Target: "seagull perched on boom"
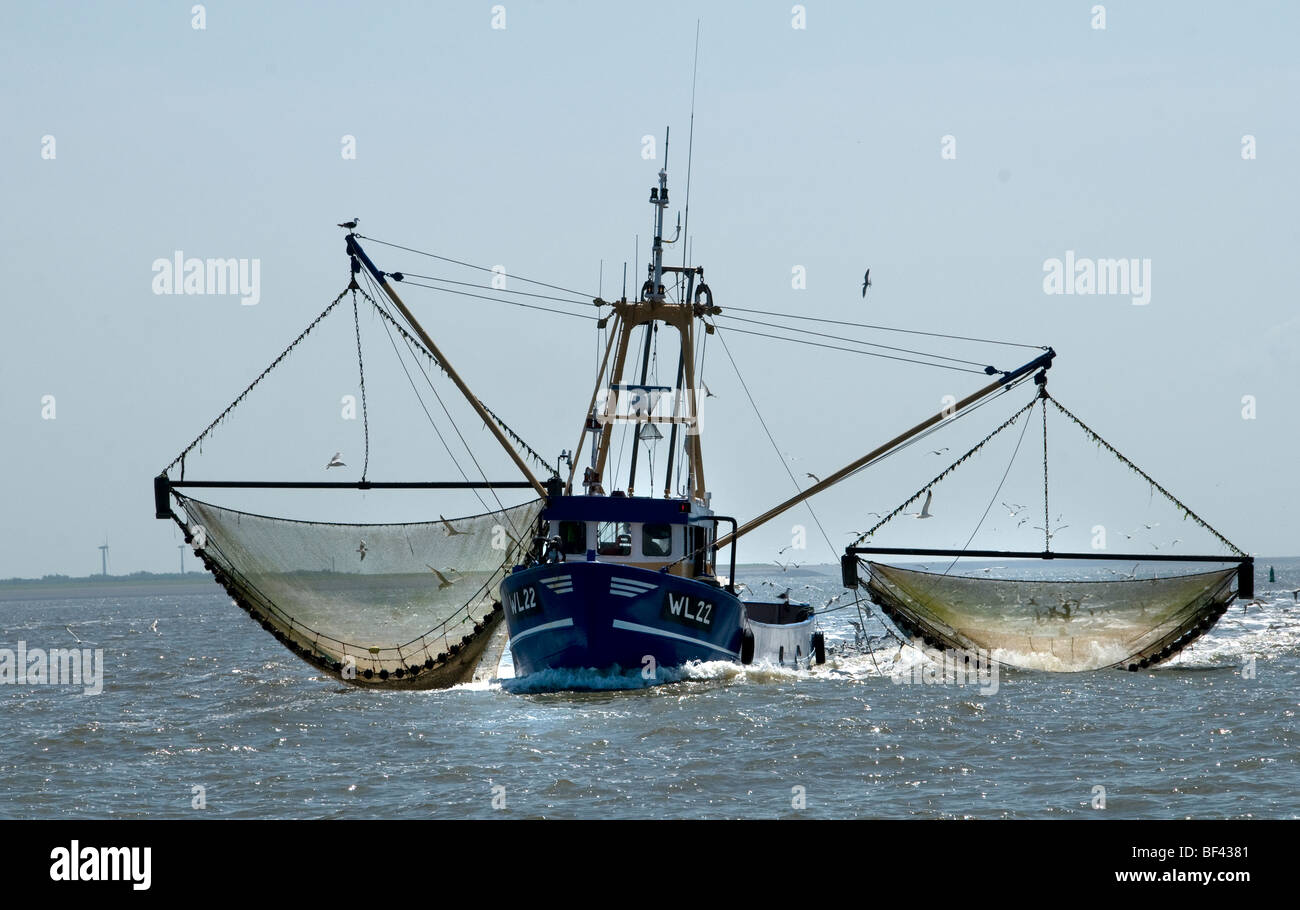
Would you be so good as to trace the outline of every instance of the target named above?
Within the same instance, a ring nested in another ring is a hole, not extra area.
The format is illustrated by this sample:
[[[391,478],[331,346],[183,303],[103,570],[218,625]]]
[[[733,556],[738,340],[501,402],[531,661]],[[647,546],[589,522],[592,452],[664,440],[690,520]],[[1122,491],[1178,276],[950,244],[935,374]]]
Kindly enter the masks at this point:
[[[359,218],[355,218],[350,221],[338,224],[337,226],[349,230],[353,230],[359,225]]]

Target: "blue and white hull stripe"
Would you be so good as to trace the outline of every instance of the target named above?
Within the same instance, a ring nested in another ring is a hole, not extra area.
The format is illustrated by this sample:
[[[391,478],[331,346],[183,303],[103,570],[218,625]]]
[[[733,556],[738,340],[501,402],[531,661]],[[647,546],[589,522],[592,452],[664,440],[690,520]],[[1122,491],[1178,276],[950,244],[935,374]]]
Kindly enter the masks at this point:
[[[528,629],[509,639],[508,644],[513,648],[516,643],[536,633],[574,626],[574,620],[571,618],[567,618],[541,624]]]
[[[538,579],[542,584],[546,585],[548,589],[557,594],[572,593],[573,589],[572,575],[561,575]]]
[[[737,652],[721,647],[695,637],[645,625],[616,619],[612,623],[613,628],[683,641],[702,647],[706,647],[725,655],[730,658],[734,658],[738,656]]]
[[[633,598],[657,589],[658,585],[630,579],[614,577],[610,581],[610,593],[617,596]]]

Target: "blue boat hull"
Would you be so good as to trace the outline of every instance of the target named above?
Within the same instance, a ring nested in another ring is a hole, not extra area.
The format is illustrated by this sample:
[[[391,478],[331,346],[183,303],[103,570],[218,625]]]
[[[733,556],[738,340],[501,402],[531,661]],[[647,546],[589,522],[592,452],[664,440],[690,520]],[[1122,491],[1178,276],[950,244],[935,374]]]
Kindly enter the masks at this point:
[[[610,563],[575,561],[517,569],[502,582],[500,589],[516,672],[522,675],[552,669],[625,671],[676,667],[693,660],[739,660],[744,616],[741,601],[716,585],[655,571]]]

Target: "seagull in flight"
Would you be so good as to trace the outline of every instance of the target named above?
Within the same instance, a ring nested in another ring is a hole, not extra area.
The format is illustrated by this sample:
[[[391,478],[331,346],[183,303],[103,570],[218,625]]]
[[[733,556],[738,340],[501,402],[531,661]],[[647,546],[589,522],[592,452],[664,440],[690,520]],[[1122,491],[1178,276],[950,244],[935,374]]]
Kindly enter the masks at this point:
[[[438,590],[442,590],[455,584],[455,582],[449,579],[438,570],[430,565],[426,564],[426,565],[437,577],[439,581]]]
[[[811,479],[816,483],[820,483],[821,482],[820,478],[810,472],[806,472],[806,476]]]
[[[930,454],[939,455],[949,450],[949,447],[944,447],[938,450],[930,450]]]
[[[349,230],[353,230],[359,225],[359,218],[355,218],[344,223],[340,223],[336,226]]]
[[[707,386],[708,385],[701,380],[701,385],[705,392],[706,398],[717,397]]]
[[[1059,531],[1069,527],[1067,524],[1060,524],[1063,514],[1057,516],[1055,525],[1049,529],[1038,526],[1031,526],[1036,530],[1043,530],[1047,534],[1049,539],[1055,536]]]
[[[359,552],[361,561],[364,561],[367,552],[367,548],[364,540],[361,540],[358,547],[357,552]]]
[[[865,300],[867,289],[872,286],[869,277],[870,273],[870,269],[867,269],[864,275],[864,281],[862,287],[862,296]]]
[[[926,498],[920,513],[913,513],[917,519],[927,519],[933,517],[929,510],[932,500],[932,490],[927,490]]]
[[[344,462],[341,459],[341,452],[336,452],[330,459],[326,466],[326,469],[337,467],[346,466]]]
[[[441,514],[439,517],[445,529],[446,534],[448,537],[468,533],[457,529],[444,517]]]

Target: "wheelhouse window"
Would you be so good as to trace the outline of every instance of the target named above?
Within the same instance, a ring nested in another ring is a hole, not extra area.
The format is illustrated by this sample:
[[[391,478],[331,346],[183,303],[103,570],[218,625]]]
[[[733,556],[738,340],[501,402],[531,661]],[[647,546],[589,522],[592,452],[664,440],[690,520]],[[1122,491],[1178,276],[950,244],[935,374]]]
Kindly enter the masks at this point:
[[[586,535],[587,531],[585,522],[575,521],[560,521],[558,525],[558,533],[561,543],[561,551],[567,555],[578,555],[585,554],[587,547]]]
[[[626,522],[599,522],[597,532],[597,555],[612,556],[631,556],[631,541],[630,524]]]
[[[666,557],[672,554],[672,525],[664,523],[645,523],[642,529],[642,555],[649,557]]]

